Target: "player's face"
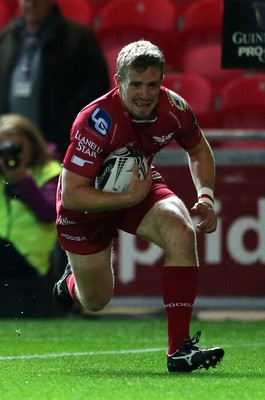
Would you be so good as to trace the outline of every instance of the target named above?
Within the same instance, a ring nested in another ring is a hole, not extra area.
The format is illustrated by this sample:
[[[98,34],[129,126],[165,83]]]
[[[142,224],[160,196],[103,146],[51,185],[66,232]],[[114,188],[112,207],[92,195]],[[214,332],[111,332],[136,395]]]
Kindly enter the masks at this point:
[[[140,70],[130,69],[126,75],[125,79],[121,80],[117,77],[117,85],[118,83],[121,98],[124,104],[134,119],[143,120],[153,119],[156,114],[156,107],[158,103],[161,83],[163,75],[160,68],[154,67],[150,67],[144,71]]]

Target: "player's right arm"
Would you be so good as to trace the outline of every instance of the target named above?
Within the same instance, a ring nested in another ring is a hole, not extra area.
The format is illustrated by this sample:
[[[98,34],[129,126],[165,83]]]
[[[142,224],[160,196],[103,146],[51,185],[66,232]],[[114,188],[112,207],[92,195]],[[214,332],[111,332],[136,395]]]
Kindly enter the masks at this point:
[[[133,178],[127,192],[119,193],[105,192],[95,189],[93,179],[83,177],[64,168],[62,172],[61,198],[63,207],[67,209],[82,212],[88,211],[89,212],[95,212],[110,211],[125,208],[130,208],[144,199],[148,193],[152,182],[151,170],[144,180],[140,180],[138,176],[139,174],[137,165],[135,165],[134,170]]]

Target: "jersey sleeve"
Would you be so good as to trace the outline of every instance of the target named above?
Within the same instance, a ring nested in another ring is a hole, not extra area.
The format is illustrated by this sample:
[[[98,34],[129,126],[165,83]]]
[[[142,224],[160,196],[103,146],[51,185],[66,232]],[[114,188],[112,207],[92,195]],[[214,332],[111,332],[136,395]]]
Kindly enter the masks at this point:
[[[183,128],[177,137],[177,141],[180,146],[185,150],[188,150],[197,146],[201,140],[202,132],[198,124],[196,117],[189,104],[187,104],[187,108],[185,114],[183,114]]]
[[[70,143],[63,162],[65,168],[72,172],[85,177],[94,179],[97,175],[105,157],[104,155],[108,146],[111,127],[105,111],[99,105],[92,105],[86,109],[82,110],[78,115],[72,126],[70,138]]]
[[[166,89],[167,98],[170,105],[170,113],[173,118],[176,129],[174,129],[175,133],[174,137],[176,141],[183,149],[187,150],[197,146],[201,140],[202,132],[200,128],[195,115],[191,107],[186,100],[176,93],[169,89]]]

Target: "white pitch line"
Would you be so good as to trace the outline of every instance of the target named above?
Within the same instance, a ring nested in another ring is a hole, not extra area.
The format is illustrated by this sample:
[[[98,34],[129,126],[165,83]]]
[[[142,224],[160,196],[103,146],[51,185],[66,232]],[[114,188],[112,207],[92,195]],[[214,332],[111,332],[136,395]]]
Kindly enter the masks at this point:
[[[113,355],[126,354],[130,353],[131,354],[156,352],[163,351],[165,352],[165,348],[151,348],[147,349],[133,349],[114,351],[99,351],[77,352],[64,352],[60,353],[40,354],[27,355],[9,356],[0,356],[0,361],[14,360],[18,360],[20,359],[24,360],[29,359],[46,359],[50,358],[71,357],[89,356],[106,355]],[[246,344],[246,343],[239,345],[242,347],[250,347],[248,346],[257,347],[265,347],[265,342],[258,342],[256,343]],[[227,344],[221,347],[225,348],[223,349],[234,347],[236,344]]]
[[[66,352],[60,353],[42,354],[44,355],[38,354],[29,355],[9,356],[0,356],[0,361],[12,360],[16,360],[20,359],[24,360],[29,359],[44,359],[49,358],[70,357],[81,356],[102,355],[113,355],[133,353],[143,353],[156,352],[163,351],[163,349],[159,348],[151,348],[149,349],[137,349],[114,351],[102,351],[96,352],[92,351],[88,352]]]

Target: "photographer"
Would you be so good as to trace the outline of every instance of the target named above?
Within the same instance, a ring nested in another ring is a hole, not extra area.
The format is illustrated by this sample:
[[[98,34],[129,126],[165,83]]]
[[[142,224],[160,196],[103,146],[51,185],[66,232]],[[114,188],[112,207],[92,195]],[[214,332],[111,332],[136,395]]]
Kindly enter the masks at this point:
[[[42,135],[36,127],[25,117],[15,114],[0,115],[0,200],[1,204],[0,211],[0,318],[7,317],[44,317],[50,315],[51,311],[50,289],[51,281],[50,277],[51,257],[56,242],[55,221],[56,216],[55,205],[55,197],[57,182],[61,169],[61,165],[50,152]]]

